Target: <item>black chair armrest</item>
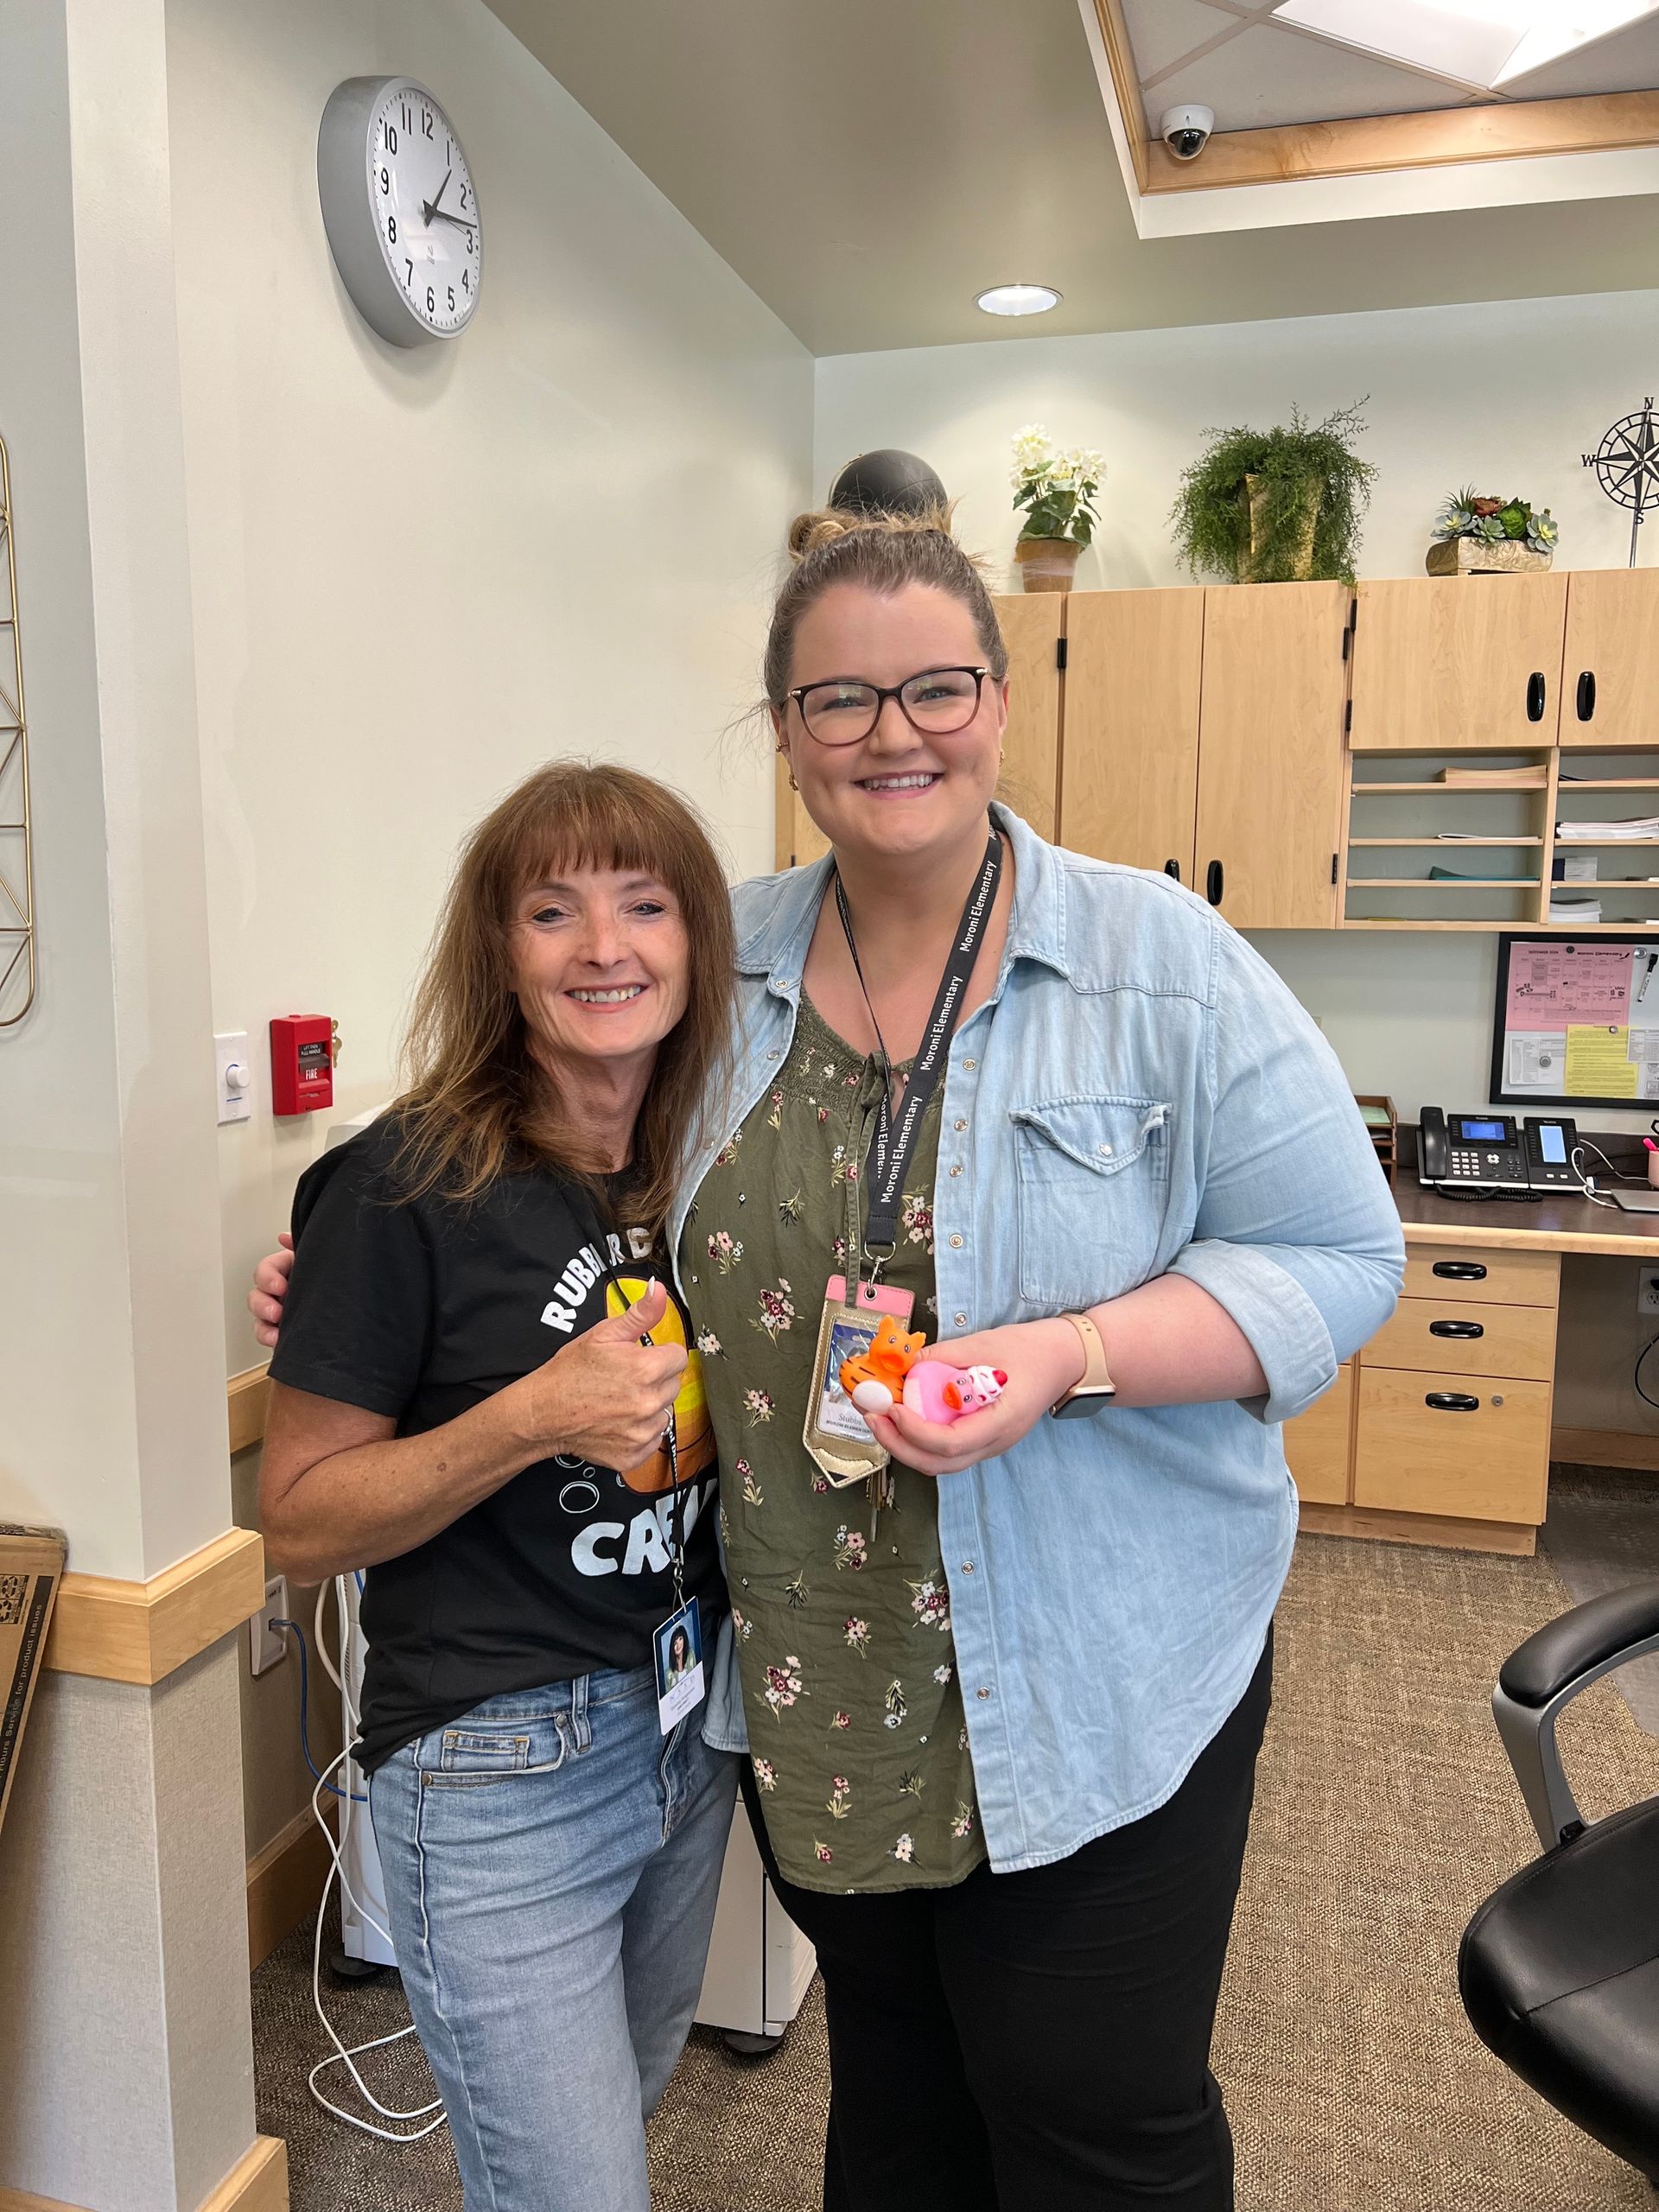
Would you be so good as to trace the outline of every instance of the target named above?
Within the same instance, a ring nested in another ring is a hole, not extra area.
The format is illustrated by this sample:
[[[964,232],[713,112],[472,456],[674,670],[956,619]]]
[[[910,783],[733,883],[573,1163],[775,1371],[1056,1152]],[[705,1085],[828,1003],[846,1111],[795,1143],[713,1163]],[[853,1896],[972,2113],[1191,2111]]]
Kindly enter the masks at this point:
[[[1556,1717],[1575,1695],[1629,1659],[1659,1649],[1659,1580],[1634,1586],[1581,1604],[1534,1634],[1504,1662],[1491,1699],[1494,1719],[1541,1844],[1548,1851],[1581,1832],[1585,1824],[1562,1768],[1555,1738]]]
[[[1519,1705],[1536,1708],[1548,1703],[1581,1675],[1601,1669],[1626,1651],[1659,1635],[1659,1580],[1636,1585],[1580,1604],[1528,1638],[1505,1662],[1498,1680],[1504,1694]]]

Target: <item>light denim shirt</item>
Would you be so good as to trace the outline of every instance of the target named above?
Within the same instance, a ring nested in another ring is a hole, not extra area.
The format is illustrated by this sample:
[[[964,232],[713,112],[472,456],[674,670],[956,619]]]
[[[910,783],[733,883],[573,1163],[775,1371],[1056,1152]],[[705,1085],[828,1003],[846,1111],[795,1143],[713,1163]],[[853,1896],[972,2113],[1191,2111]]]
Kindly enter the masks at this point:
[[[983,1835],[999,1872],[1050,1863],[1166,1802],[1238,1701],[1256,1665],[1290,1560],[1298,1516],[1278,1425],[1306,1408],[1392,1312],[1403,1275],[1403,1242],[1395,1209],[1339,1063],[1277,975],[1209,906],[1167,878],[1099,862],[1051,846],[998,805],[1014,857],[1015,891],[1006,950],[992,995],[957,1032],[944,1081],[933,1235],[940,1338],[1100,1304],[1167,1273],[1192,1278],[1227,1311],[1253,1346],[1269,1385],[1265,1398],[1042,1418],[1007,1452],[939,1481],[939,1526]],[[730,1121],[735,1127],[764,1093],[791,1041],[805,959],[831,864],[825,861],[740,887],[735,899],[744,1015]],[[713,1669],[706,1738],[734,1751],[747,1748],[728,1630]],[[673,1252],[712,1147],[682,1190],[668,1241]]]

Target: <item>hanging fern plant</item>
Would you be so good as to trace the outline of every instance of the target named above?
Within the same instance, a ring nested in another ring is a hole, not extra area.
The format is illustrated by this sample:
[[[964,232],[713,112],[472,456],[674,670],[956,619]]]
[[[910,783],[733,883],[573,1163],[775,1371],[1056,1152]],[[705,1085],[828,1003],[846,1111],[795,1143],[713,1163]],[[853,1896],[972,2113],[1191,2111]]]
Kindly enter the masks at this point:
[[[1376,471],[1358,457],[1351,442],[1365,430],[1362,400],[1311,427],[1295,407],[1289,424],[1262,432],[1243,427],[1210,432],[1211,445],[1183,474],[1171,516],[1177,550],[1195,577],[1201,570],[1239,582],[1261,582],[1315,579],[1354,582],[1362,520]]]

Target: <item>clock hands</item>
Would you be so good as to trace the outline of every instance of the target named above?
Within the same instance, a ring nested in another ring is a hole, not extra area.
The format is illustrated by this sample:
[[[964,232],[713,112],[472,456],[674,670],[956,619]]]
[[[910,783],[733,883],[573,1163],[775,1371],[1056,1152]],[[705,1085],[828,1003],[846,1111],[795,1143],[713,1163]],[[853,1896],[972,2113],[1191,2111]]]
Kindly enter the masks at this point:
[[[453,173],[452,168],[446,172],[445,177],[432,201],[422,203],[423,219],[429,227],[438,213],[442,198]]]
[[[431,211],[431,219],[443,221],[471,232],[476,227],[473,223],[447,211],[435,207]]]

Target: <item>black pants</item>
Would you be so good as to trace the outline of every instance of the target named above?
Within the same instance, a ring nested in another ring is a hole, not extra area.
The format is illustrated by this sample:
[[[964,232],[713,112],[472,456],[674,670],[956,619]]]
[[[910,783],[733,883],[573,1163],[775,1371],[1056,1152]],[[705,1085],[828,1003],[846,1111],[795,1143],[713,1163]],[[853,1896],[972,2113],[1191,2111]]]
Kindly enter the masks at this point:
[[[1255,1763],[1270,1702],[1272,1635],[1244,1698],[1165,1807],[1045,1868],[998,1875],[983,1866],[955,1888],[842,1897],[801,1890],[779,1877],[747,1765],[743,1790],[761,1852],[785,1910],[816,1947],[825,1989],[832,2080],[824,2181],[825,2212],[1231,2212],[1232,2140],[1208,2053],[1251,1808]]]

